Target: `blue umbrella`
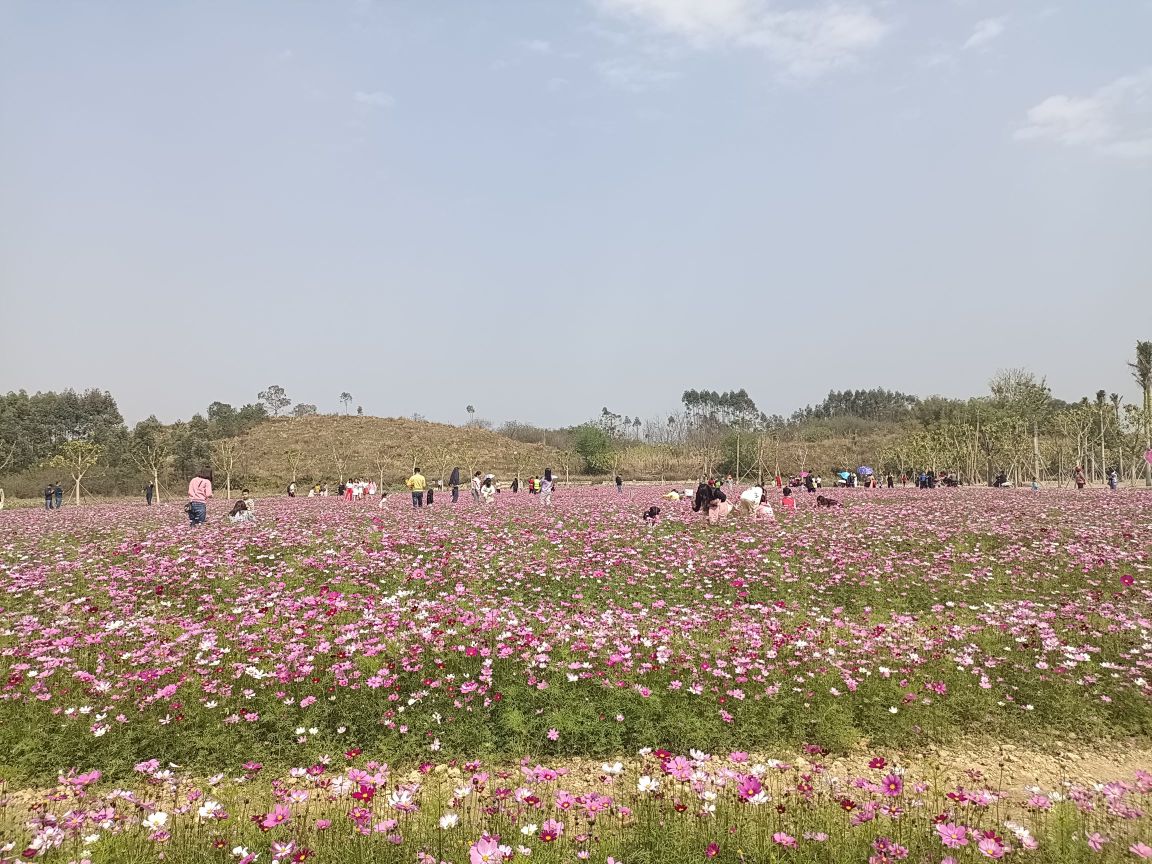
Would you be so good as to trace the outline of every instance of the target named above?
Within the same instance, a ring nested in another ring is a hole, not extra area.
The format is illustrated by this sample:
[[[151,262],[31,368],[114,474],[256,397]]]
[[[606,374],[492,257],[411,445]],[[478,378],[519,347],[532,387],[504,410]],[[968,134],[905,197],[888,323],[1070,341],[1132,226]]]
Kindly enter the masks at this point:
[[[872,468],[867,466],[862,466],[858,468],[857,473],[863,476],[871,476],[874,472]]]
[[[842,471],[843,472],[838,472],[838,476],[846,481],[851,476],[850,472]]]

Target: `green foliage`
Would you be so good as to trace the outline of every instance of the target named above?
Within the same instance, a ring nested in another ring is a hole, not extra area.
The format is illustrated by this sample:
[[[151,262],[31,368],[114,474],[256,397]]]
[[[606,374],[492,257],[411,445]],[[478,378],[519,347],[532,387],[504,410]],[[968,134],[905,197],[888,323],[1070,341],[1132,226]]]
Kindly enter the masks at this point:
[[[573,450],[581,457],[586,472],[590,474],[602,474],[611,470],[612,441],[607,432],[596,426],[587,424],[574,430],[572,436],[572,442]]]

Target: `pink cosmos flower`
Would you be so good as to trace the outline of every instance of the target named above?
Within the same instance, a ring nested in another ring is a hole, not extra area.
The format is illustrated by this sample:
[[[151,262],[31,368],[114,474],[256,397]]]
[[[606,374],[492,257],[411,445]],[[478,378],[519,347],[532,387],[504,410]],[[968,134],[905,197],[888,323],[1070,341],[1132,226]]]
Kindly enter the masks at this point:
[[[1129,850],[1132,854],[1141,859],[1152,859],[1152,846],[1147,845],[1142,842],[1137,842],[1130,845]]]
[[[738,793],[741,798],[745,800],[751,798],[761,792],[763,788],[761,781],[754,775],[746,775],[740,779],[738,787]]]
[[[550,728],[547,733],[547,737],[549,741],[554,741],[558,740],[560,734],[558,730],[554,728]]]
[[[1001,841],[994,837],[984,837],[979,842],[977,846],[978,851],[986,857],[997,860],[1001,858],[1006,854],[1006,850]]]
[[[719,844],[713,841],[708,844],[705,850],[705,856],[709,859],[716,857],[719,852]]]
[[[773,834],[773,841],[777,844],[790,848],[796,848],[798,844],[796,838],[784,832],[777,832]]]
[[[893,774],[889,774],[881,781],[881,787],[884,795],[891,797],[897,797],[902,794],[903,788],[903,780],[899,775]]]
[[[1100,852],[1108,841],[1108,839],[1097,832],[1093,832],[1086,838],[1088,846],[1095,852]]]
[[[272,828],[287,823],[291,817],[291,811],[287,805],[280,804],[276,804],[271,812],[266,815],[260,824],[265,828]]]
[[[935,827],[941,841],[946,848],[959,848],[968,845],[967,831],[966,827],[961,825],[955,825],[948,823],[938,824]]]
[[[472,845],[469,850],[469,864],[496,864],[503,860],[503,854],[499,846],[499,838],[486,835]]]
[[[1129,587],[1134,584],[1134,577],[1130,574],[1124,574],[1121,578],[1122,584]]]

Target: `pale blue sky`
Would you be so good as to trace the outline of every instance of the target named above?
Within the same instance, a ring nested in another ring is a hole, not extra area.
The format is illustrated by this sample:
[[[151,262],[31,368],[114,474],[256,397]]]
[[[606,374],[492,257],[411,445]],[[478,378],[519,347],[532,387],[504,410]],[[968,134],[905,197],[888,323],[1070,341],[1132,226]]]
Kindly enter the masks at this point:
[[[910,0],[830,4],[792,0],[377,0],[169,2],[0,0],[0,389],[110,388],[128,419],[187,416],[216,399],[242,404],[270,383],[332,411],[343,389],[370,413],[461,421],[470,402],[482,417],[572,424],[609,408],[645,417],[675,407],[684,388],[746,388],[767,412],[787,412],[835,388],[884,386],[922,394],[977,394],[998,367],[1029,366],[1068,399],[1105,387],[1135,397],[1125,366],[1137,338],[1152,338],[1152,1]]]

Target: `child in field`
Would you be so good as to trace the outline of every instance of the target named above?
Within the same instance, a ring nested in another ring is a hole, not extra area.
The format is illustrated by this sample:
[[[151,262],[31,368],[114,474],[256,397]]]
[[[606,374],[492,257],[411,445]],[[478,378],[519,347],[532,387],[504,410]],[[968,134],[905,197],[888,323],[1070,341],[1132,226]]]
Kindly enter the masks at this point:
[[[795,512],[795,500],[793,496],[791,487],[784,487],[782,494],[782,498],[781,505],[784,510],[788,512]]]
[[[545,506],[550,506],[554,485],[553,477],[551,468],[545,469],[543,480],[540,482],[540,493],[542,497],[542,501]]]

